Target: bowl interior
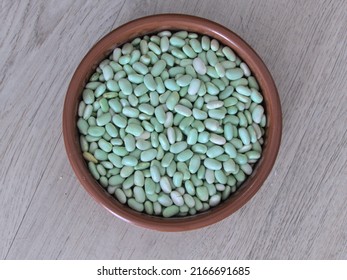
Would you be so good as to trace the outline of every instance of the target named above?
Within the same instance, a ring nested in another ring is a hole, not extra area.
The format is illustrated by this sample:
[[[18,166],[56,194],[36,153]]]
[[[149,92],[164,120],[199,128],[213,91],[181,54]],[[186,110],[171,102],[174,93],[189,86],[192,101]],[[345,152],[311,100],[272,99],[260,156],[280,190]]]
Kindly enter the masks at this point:
[[[208,20],[192,16],[172,14],[164,14],[137,19],[119,27],[105,36],[87,53],[74,73],[66,95],[63,116],[63,130],[65,146],[69,160],[78,179],[91,196],[100,203],[109,211],[118,217],[128,222],[144,227],[162,231],[179,231],[190,230],[210,225],[223,219],[239,209],[258,191],[273,167],[279,149],[282,128],[281,109],[277,90],[268,69],[252,48],[233,32],[218,24]],[[79,143],[79,135],[76,127],[78,104],[81,99],[82,90],[99,63],[113,51],[113,49],[137,37],[159,32],[165,30],[185,30],[209,36],[216,39],[221,43],[232,48],[242,60],[246,62],[257,80],[264,98],[264,103],[267,119],[267,125],[264,140],[262,157],[256,164],[252,173],[235,193],[219,205],[209,210],[196,215],[177,218],[164,218],[136,212],[127,206],[120,203],[103,188],[92,176],[89,171],[82,154]]]

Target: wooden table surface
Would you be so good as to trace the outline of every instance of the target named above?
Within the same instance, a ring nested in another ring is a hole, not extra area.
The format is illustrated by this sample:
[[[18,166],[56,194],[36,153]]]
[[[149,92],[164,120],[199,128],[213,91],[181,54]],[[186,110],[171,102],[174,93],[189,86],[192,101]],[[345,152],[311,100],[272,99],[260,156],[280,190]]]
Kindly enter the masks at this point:
[[[0,113],[0,259],[239,259],[347,259],[347,13],[347,2],[343,0],[327,1],[291,1],[285,0],[257,1],[196,1],[93,1],[21,1],[3,0],[0,4]],[[278,87],[283,111],[283,134],[280,152],[274,168],[263,186],[253,199],[234,215],[210,227],[186,233],[160,233],[132,226],[114,217],[94,201],[79,184],[68,162],[64,147],[61,127],[63,103],[68,84],[79,62],[96,41],[113,29],[130,20],[147,15],[169,12],[193,14],[219,22],[237,33],[247,41],[265,61]]]

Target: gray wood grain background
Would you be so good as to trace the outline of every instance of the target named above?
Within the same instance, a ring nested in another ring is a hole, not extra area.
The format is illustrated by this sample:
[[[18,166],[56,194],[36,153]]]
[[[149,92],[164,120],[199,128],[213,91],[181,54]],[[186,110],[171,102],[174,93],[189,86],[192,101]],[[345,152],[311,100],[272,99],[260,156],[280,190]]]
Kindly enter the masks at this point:
[[[343,0],[329,1],[291,1],[287,0],[251,1],[199,1],[195,0],[183,1],[174,0],[166,1],[23,1],[1,0],[0,8],[0,152],[0,259],[207,259],[347,259],[347,65],[347,2]],[[168,12],[187,13],[217,21],[238,33],[256,50],[266,63],[277,84],[282,104],[284,123],[281,149],[274,169],[258,194],[238,212],[217,224],[203,229],[185,233],[161,233],[131,226],[114,217],[93,201],[78,183],[67,160],[63,144],[61,122],[64,97],[71,77],[80,60],[97,40],[116,27],[130,20],[147,15]]]

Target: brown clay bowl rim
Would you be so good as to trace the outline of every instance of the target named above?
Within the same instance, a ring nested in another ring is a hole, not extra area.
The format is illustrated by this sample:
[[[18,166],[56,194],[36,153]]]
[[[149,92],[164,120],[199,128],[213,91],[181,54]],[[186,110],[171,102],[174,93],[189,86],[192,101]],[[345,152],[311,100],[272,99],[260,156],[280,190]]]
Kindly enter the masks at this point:
[[[178,14],[161,14],[141,18],[128,22],[109,33],[96,43],[85,56],[77,68],[70,82],[66,95],[63,113],[63,131],[65,147],[71,165],[78,179],[87,192],[99,203],[118,218],[136,225],[155,230],[164,231],[184,231],[196,229],[213,224],[229,216],[240,208],[253,197],[260,188],[269,174],[275,162],[280,145],[282,130],[282,118],[280,101],[275,84],[266,66],[253,49],[237,35],[225,27],[212,21],[194,16]],[[126,205],[122,205],[103,188],[91,175],[81,153],[78,134],[76,127],[78,102],[81,96],[82,89],[99,62],[103,60],[114,48],[136,37],[161,31],[162,30],[185,30],[202,34],[215,38],[225,45],[230,46],[249,67],[256,78],[263,94],[267,119],[267,125],[262,157],[258,162],[252,174],[230,198],[219,205],[207,211],[193,216],[176,218],[164,218],[136,212]]]

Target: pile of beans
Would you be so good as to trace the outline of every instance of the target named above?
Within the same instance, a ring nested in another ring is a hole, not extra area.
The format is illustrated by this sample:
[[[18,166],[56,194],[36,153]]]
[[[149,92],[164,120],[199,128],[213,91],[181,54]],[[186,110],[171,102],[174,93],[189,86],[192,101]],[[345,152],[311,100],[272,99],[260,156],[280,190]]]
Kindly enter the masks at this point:
[[[136,39],[114,50],[110,57],[101,62],[83,90],[82,99],[79,105],[77,126],[80,133],[80,143],[83,155],[94,178],[122,203],[137,211],[153,215],[168,217],[191,215],[207,210],[229,197],[252,172],[254,163],[261,157],[264,130],[266,118],[262,104],[263,100],[256,80],[251,74],[249,67],[237,57],[231,48],[221,45],[217,40],[184,31],[174,32],[164,31],[157,34]]]

